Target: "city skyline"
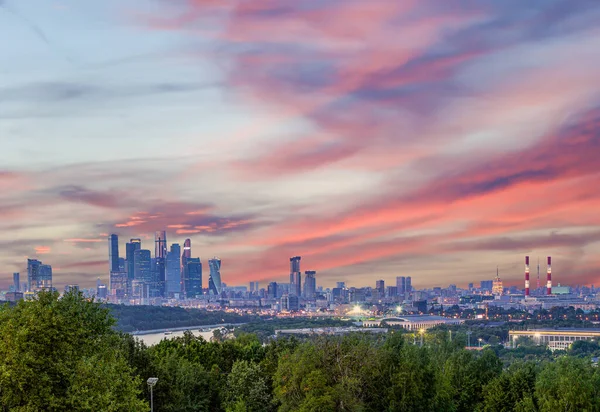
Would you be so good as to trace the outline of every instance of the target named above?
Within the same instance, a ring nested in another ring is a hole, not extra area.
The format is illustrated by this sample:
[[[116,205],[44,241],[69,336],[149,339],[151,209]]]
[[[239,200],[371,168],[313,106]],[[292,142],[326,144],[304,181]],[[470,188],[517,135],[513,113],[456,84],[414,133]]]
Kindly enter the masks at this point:
[[[243,2],[176,2],[137,0],[127,6],[116,0],[97,2],[0,1],[0,35],[17,40],[0,45],[0,246],[0,290],[12,284],[14,271],[26,280],[28,257],[52,265],[53,285],[93,286],[99,276],[108,284],[106,238],[114,232],[122,239],[141,239],[143,249],[155,250],[155,231],[165,231],[169,245],[191,238],[195,256],[205,261],[204,284],[209,278],[208,258],[223,258],[222,281],[228,284],[290,282],[289,257],[302,256],[302,268],[316,270],[319,285],[394,283],[397,276],[410,276],[415,288],[493,280],[498,264],[503,284],[523,286],[523,256],[531,256],[531,288],[536,285],[535,261],[552,255],[553,284],[600,284],[599,171],[600,143],[600,87],[596,80],[600,64],[597,46],[600,3],[551,0],[533,5],[520,2],[476,2],[465,6],[453,0],[427,3],[376,1],[261,3],[254,8]],[[119,242],[120,257],[126,256],[125,242]]]

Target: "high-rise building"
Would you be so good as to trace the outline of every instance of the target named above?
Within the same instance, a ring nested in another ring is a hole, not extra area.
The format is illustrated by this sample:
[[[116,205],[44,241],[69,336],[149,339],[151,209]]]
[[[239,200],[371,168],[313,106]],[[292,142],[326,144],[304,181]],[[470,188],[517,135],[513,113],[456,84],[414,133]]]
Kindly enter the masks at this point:
[[[65,285],[65,293],[75,292],[79,292],[79,285],[75,284]]]
[[[181,249],[180,245],[175,243],[171,245],[170,249],[166,256],[166,294],[168,297],[181,293]]]
[[[299,299],[297,295],[286,295],[282,296],[281,300],[281,304],[282,308],[290,312],[299,310]]]
[[[187,259],[191,258],[191,240],[187,238],[184,242],[183,250],[181,258],[181,285],[182,293],[187,296],[186,292],[185,283],[185,276],[187,268]]]
[[[273,299],[277,298],[278,296],[278,285],[276,282],[272,282],[270,283],[269,283],[267,292],[268,298]]]
[[[113,271],[119,271],[119,262],[118,239],[118,235],[112,234],[108,236],[109,260],[109,273]]]
[[[155,258],[166,258],[167,250],[167,243],[166,232],[164,231],[156,231],[155,234]]]
[[[14,273],[13,274],[13,283],[14,291],[16,292],[20,292],[20,273],[16,272]]]
[[[294,294],[297,296],[301,296],[301,275],[300,266],[301,256],[290,257],[290,294]]]
[[[141,249],[134,251],[134,279],[146,283],[150,283],[152,280],[152,271],[151,254],[150,250]]]
[[[109,279],[109,294],[116,297],[120,299],[124,297],[127,293],[128,289],[128,276],[126,271],[111,271]]]
[[[51,265],[45,264],[41,264],[39,267],[39,274],[37,288],[40,289],[52,289],[52,269]]]
[[[259,282],[257,281],[251,281],[249,285],[250,287],[250,293],[258,293],[259,291]]]
[[[483,291],[491,291],[493,287],[493,280],[485,280],[480,282],[480,289]]]
[[[406,277],[405,284],[405,293],[411,293],[412,291],[412,280],[410,276],[408,277]]]
[[[199,295],[202,295],[202,266],[200,258],[190,258],[192,257],[186,259],[185,276],[184,283],[185,281],[186,298],[195,298]]]
[[[398,276],[400,277],[396,277],[396,286],[398,295],[402,296],[405,294],[406,290],[406,278],[402,276]]]
[[[219,296],[222,293],[221,275],[220,271],[221,267],[221,260],[215,256],[214,258],[209,260],[209,267],[210,271],[209,280],[209,293]]]
[[[28,262],[27,269],[27,290],[31,292],[36,288],[39,276],[39,268],[42,262],[36,259],[28,259],[27,264]]]
[[[376,283],[376,289],[380,298],[385,297],[385,284],[384,280],[377,280]]]
[[[141,249],[141,239],[137,238],[132,238],[129,243],[126,243],[126,258],[128,278],[131,282],[134,279],[135,275],[134,255],[135,251]]]
[[[341,289],[345,289],[346,287],[345,282],[336,282],[336,288]]]
[[[316,293],[316,271],[305,271],[304,290],[304,298],[310,300],[315,299]]]

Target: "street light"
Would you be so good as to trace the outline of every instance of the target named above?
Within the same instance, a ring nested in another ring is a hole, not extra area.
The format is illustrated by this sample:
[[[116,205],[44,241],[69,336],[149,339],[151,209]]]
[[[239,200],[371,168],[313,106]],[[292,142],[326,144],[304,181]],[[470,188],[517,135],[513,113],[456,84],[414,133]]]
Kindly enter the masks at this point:
[[[419,330],[421,337],[421,345],[420,345],[422,348],[423,344],[423,338],[425,331],[425,330],[423,327],[421,330],[420,328],[420,332]]]
[[[152,377],[147,380],[147,383],[150,389],[151,401],[151,412],[153,412],[153,388],[156,384],[158,380],[158,378],[154,377]]]
[[[479,347],[481,347],[481,343],[483,339],[482,338],[478,338],[479,343]]]

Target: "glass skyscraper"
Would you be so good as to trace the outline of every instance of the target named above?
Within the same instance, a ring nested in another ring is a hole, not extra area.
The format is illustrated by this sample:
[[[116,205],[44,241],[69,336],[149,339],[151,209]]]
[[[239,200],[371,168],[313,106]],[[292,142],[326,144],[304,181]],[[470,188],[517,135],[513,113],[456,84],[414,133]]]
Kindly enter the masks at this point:
[[[290,287],[289,294],[294,294],[297,296],[301,296],[301,275],[300,266],[301,256],[290,257]]]
[[[186,298],[194,298],[198,295],[202,295],[202,266],[200,258],[187,258],[186,260],[185,275],[185,280],[184,278]]]
[[[209,292],[217,296],[221,294],[222,290],[221,277],[220,271],[221,267],[221,260],[215,256],[214,258],[209,260],[209,267],[210,271],[209,280]]]
[[[118,235],[114,234],[110,234],[108,238],[109,258],[109,272],[115,272],[119,271],[119,262],[118,239]]]
[[[126,259],[128,278],[130,281],[134,279],[135,270],[134,259],[134,255],[135,251],[141,249],[141,239],[130,239],[130,242],[126,244]]]
[[[170,249],[166,256],[166,296],[174,296],[172,295],[181,293],[181,248],[179,244],[172,244]]]
[[[305,271],[304,290],[304,295],[305,299],[311,300],[315,298],[316,294],[316,271]]]
[[[152,280],[151,251],[147,250],[141,249],[134,252],[134,279],[146,283],[150,283]]]

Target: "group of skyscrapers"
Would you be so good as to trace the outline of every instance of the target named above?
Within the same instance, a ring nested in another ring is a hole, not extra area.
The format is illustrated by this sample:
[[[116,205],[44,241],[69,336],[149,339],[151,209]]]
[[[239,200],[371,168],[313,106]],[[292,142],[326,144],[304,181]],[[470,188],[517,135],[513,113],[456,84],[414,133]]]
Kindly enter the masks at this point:
[[[142,249],[142,241],[138,238],[131,239],[125,246],[126,254],[124,258],[119,256],[119,239],[117,234],[111,234],[108,238],[109,268],[110,279],[109,286],[109,294],[119,299],[128,298],[172,298],[179,299],[183,298],[192,299],[204,295],[202,277],[202,263],[199,257],[192,257],[191,250],[191,239],[186,239],[183,245],[183,252],[179,243],[173,243],[168,249],[166,231],[156,231],[154,245],[154,258],[149,249]],[[208,286],[208,294],[215,296],[221,296],[222,288],[220,270],[222,261],[216,257],[208,260],[210,272]]]
[[[290,279],[289,294],[308,299],[314,299],[316,292],[316,271],[305,271],[304,288],[302,290],[302,283],[300,266],[301,256],[290,257]]]

